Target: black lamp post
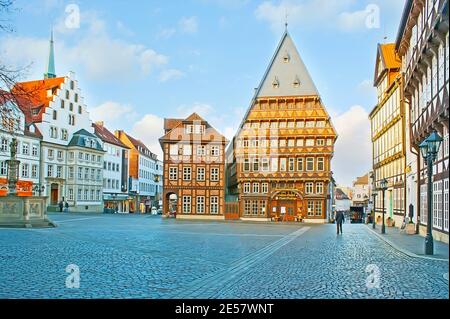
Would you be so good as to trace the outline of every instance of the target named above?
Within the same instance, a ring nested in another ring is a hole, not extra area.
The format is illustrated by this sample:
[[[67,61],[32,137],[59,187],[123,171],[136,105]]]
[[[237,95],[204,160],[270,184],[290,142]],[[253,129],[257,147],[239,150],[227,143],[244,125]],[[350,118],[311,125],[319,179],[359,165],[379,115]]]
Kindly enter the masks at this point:
[[[385,192],[387,189],[388,182],[386,178],[384,178],[384,179],[380,181],[380,188],[382,191],[382,224],[381,233],[384,234],[386,233],[385,228]]]
[[[43,191],[44,193],[45,187],[43,184],[42,187],[39,183],[38,185],[35,185],[33,189],[33,190],[39,194],[39,196],[40,198]]]
[[[378,194],[377,193],[375,188],[372,195],[373,197],[373,218],[372,222],[373,220],[372,226],[374,230],[376,227],[376,198]]]
[[[432,186],[433,164],[436,159],[440,146],[443,140],[435,131],[419,145],[422,155],[427,166],[427,234],[425,238],[425,254],[430,255],[434,255],[434,246],[432,234]]]

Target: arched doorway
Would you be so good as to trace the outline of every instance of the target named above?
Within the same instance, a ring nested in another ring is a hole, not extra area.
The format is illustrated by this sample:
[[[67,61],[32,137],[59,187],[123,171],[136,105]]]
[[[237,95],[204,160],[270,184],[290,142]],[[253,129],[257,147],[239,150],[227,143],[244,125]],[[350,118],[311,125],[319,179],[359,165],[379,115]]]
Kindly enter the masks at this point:
[[[164,214],[168,216],[169,217],[176,217],[178,205],[178,196],[176,193],[172,192],[168,192],[165,197],[164,201],[164,205],[163,210],[164,208]]]
[[[305,211],[303,196],[301,192],[297,190],[293,189],[282,189],[274,191],[271,195],[271,198],[272,218],[279,221],[293,221],[300,220],[304,219]]]

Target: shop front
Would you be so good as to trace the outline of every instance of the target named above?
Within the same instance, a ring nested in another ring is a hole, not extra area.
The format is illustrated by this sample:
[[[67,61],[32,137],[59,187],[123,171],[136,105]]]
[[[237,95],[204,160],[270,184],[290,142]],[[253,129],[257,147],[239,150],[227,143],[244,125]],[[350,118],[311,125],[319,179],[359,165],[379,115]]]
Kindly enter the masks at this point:
[[[130,201],[130,197],[126,194],[111,194],[105,193],[103,196],[104,204],[104,208],[105,212],[110,213],[129,213],[130,211],[130,207],[129,203]]]

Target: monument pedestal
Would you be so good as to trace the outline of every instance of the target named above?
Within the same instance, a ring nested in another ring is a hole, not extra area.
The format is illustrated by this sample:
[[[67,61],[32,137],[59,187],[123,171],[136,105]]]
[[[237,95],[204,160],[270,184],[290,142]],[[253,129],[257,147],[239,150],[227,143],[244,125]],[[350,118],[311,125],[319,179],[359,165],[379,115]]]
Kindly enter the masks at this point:
[[[57,227],[54,223],[48,219],[46,212],[46,201],[47,197],[20,197],[12,195],[9,195],[5,197],[0,197],[0,227],[25,228],[42,228]]]

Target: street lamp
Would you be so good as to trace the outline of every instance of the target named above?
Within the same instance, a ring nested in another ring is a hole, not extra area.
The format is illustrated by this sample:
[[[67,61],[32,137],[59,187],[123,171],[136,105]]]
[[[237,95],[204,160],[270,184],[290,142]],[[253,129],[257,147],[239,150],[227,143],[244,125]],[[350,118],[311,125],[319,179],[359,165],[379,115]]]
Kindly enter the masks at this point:
[[[432,183],[433,167],[433,163],[436,159],[440,146],[443,140],[435,131],[419,145],[422,155],[426,163],[427,169],[427,230],[427,234],[425,238],[425,254],[429,255],[433,255],[434,251],[434,247],[432,233]]]
[[[33,189],[35,193],[36,191],[39,195],[40,198],[43,191],[44,193],[45,187],[43,184],[42,187],[40,184],[36,185],[35,185]]]
[[[388,182],[386,178],[384,178],[380,183],[380,188],[382,191],[382,224],[381,233],[384,234],[385,234],[385,192],[387,189]]]

